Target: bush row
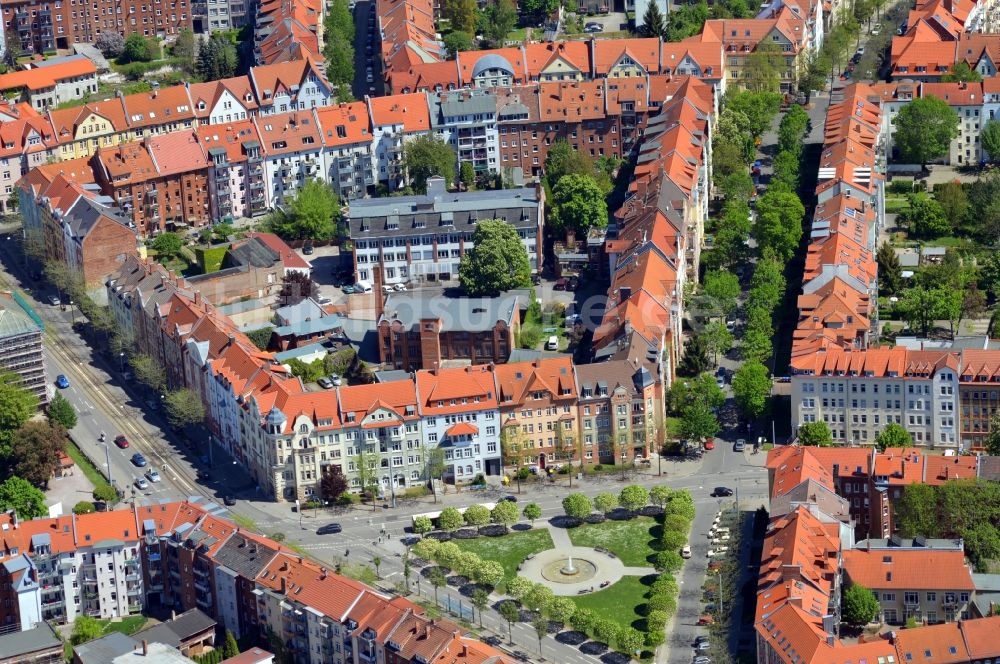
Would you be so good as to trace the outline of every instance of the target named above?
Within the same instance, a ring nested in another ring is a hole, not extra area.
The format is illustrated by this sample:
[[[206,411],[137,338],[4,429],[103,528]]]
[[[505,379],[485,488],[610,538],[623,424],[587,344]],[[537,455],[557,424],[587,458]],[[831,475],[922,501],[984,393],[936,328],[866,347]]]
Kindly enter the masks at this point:
[[[411,549],[412,554],[423,559],[432,561],[456,573],[469,578],[480,584],[494,588],[503,581],[505,574],[502,565],[495,561],[484,561],[475,553],[464,551],[452,542],[442,542],[432,539],[423,539],[415,544]]]

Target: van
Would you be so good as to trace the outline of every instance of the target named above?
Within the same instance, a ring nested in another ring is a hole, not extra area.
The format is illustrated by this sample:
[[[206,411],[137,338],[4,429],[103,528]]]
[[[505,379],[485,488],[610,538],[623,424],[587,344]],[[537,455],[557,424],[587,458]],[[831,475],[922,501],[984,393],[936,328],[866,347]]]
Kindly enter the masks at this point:
[[[545,345],[545,349],[549,351],[556,351],[559,347],[558,337],[554,335],[550,336]]]

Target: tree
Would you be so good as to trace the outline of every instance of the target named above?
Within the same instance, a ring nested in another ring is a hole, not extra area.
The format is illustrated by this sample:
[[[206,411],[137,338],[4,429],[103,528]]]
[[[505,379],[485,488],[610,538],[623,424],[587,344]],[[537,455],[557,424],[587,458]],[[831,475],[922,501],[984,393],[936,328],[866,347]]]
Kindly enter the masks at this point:
[[[441,478],[447,468],[445,461],[445,454],[443,449],[439,447],[429,448],[425,447],[424,451],[427,465],[425,470],[428,474],[428,478],[431,482],[432,491],[435,504],[437,499],[436,488],[433,480],[437,480]]]
[[[800,445],[807,446],[830,446],[833,444],[831,431],[827,423],[822,421],[804,423],[798,427],[798,441]]]
[[[683,565],[683,559],[677,551],[672,549],[659,552],[656,557],[656,568],[667,573],[673,573],[679,570]]]
[[[912,436],[901,425],[894,423],[888,423],[883,430],[875,437],[875,445],[879,452],[883,452],[889,448],[908,448],[913,446]]]
[[[416,534],[423,535],[433,530],[433,524],[429,517],[419,516],[413,519],[413,529]]]
[[[50,422],[58,424],[67,430],[74,428],[78,421],[76,412],[72,404],[59,393],[56,394],[48,405],[47,414]]]
[[[73,629],[70,638],[71,645],[80,645],[103,636],[103,627],[95,618],[85,615],[81,615],[76,618],[73,624]]]
[[[239,60],[235,45],[224,34],[213,34],[199,49],[195,68],[198,74],[203,80],[210,81],[232,77],[236,71]]]
[[[428,580],[434,590],[434,597],[435,605],[438,605],[438,589],[446,585],[447,581],[446,577],[440,567],[433,567],[428,574]]]
[[[903,291],[899,300],[896,304],[896,311],[907,323],[910,329],[925,337],[929,335],[936,320],[954,320],[959,317],[962,293],[948,288],[933,288],[913,287]]]
[[[725,396],[712,375],[704,373],[693,379],[674,381],[668,394],[668,402],[671,413],[681,414],[686,407],[698,402],[702,402],[712,409],[721,407],[725,401]]]
[[[982,82],[982,76],[978,71],[974,69],[967,63],[962,60],[953,64],[950,72],[945,74],[940,77],[940,82]]]
[[[535,520],[541,517],[542,511],[539,505],[534,502],[526,504],[522,511],[522,515],[533,524]]]
[[[894,141],[903,162],[923,165],[946,154],[953,139],[958,136],[959,115],[943,100],[933,96],[927,96],[912,101],[901,108],[892,122],[895,126]]]
[[[117,489],[108,484],[98,485],[93,491],[92,495],[95,500],[101,502],[114,502],[118,497]]]
[[[787,261],[795,252],[802,234],[802,220],[805,213],[805,209],[799,197],[794,192],[771,189],[757,200],[757,218],[755,234],[759,243],[764,247],[773,250],[778,258]]]
[[[919,192],[908,195],[909,207],[900,214],[900,220],[907,225],[911,233],[917,237],[931,239],[947,235],[951,232],[951,228],[943,208],[938,201],[930,197],[925,192]]]
[[[779,111],[783,99],[782,95],[774,92],[757,92],[734,90],[727,94],[724,103],[726,111],[742,113],[747,119],[749,124],[748,129],[752,137],[756,138],[762,135],[771,125],[773,119]]]
[[[300,187],[291,200],[287,202],[286,208],[275,210],[268,219],[267,225],[273,232],[285,239],[304,239],[321,240],[331,238],[335,233],[334,216],[338,214],[339,207],[337,194],[325,183],[318,180],[308,180]]]
[[[969,209],[969,199],[964,187],[958,181],[953,181],[942,184],[935,193],[935,197],[951,227],[956,228],[962,223]]]
[[[607,492],[601,492],[594,497],[594,505],[597,510],[606,516],[618,507],[618,498],[613,493]]]
[[[963,541],[966,554],[975,566],[977,572],[989,573],[991,561],[1000,558],[1000,531],[990,523],[979,523],[963,531]]]
[[[174,57],[179,59],[182,69],[186,72],[191,73],[195,71],[196,44],[193,31],[189,28],[184,28],[178,34],[173,46],[172,53]]]
[[[880,604],[874,592],[864,586],[853,582],[843,593],[841,604],[843,619],[849,624],[860,627],[874,621],[878,617],[880,610]]]
[[[633,627],[629,626],[621,630],[617,637],[616,642],[618,651],[633,658],[637,658],[645,641],[643,634]]]
[[[705,438],[714,436],[721,429],[716,416],[708,404],[698,401],[684,407],[681,413],[681,420],[677,432],[680,437],[689,440],[699,441]]]
[[[90,501],[79,501],[73,508],[73,513],[78,515],[87,514],[95,512],[94,504]]]
[[[534,583],[529,591],[522,597],[522,604],[531,610],[544,613],[555,596],[553,591],[547,586],[540,583]]]
[[[477,3],[473,0],[448,0],[443,7],[443,15],[450,20],[451,29],[467,32],[471,34],[475,33],[477,21]]]
[[[121,33],[112,31],[102,31],[97,37],[95,41],[95,46],[106,58],[111,59],[117,58],[123,53],[125,46],[125,40]]]
[[[585,235],[590,228],[605,228],[608,223],[608,211],[604,193],[594,178],[584,175],[569,174],[562,177],[556,184],[553,190],[553,206],[549,221],[555,233],[571,230],[580,235]]]
[[[542,640],[546,635],[548,631],[548,621],[540,612],[532,621],[532,626],[538,639],[539,651],[540,655],[542,655]]]
[[[618,623],[610,619],[604,618],[600,618],[595,621],[593,628],[595,638],[609,645],[617,639],[621,629]]]
[[[174,258],[180,255],[184,245],[184,241],[177,233],[171,232],[165,232],[157,235],[150,244],[150,248],[155,251],[158,257],[167,259]]]
[[[987,454],[991,456],[1000,456],[1000,410],[996,410],[991,418],[990,425],[990,431],[984,443]]]
[[[650,496],[649,492],[645,487],[637,485],[632,485],[622,489],[618,497],[619,504],[625,509],[630,512],[636,512],[640,510],[649,503]]]
[[[643,17],[641,32],[643,37],[657,37],[663,39],[666,35],[666,23],[657,2],[649,2],[648,7]]]
[[[464,161],[460,163],[460,181],[466,190],[470,191],[475,189],[476,175],[472,162]]]
[[[612,186],[607,174],[599,171],[593,159],[582,151],[575,149],[566,139],[557,139],[550,148],[545,163],[545,181],[548,191],[553,190],[565,175],[580,175],[592,178],[605,193],[610,193]]]
[[[587,496],[581,493],[573,493],[565,497],[562,501],[562,505],[565,513],[569,517],[580,520],[585,519],[592,514],[594,507],[592,500]]]
[[[372,564],[375,569],[377,579],[381,579],[380,574],[380,568],[382,561],[379,556],[372,557]]]
[[[778,45],[767,42],[760,42],[747,58],[743,73],[743,87],[752,92],[777,92],[780,86],[781,73],[785,67],[784,62],[784,53]]]
[[[449,56],[453,58],[458,53],[468,51],[472,51],[474,48],[472,34],[461,31],[452,31],[443,37],[443,42],[448,52]]]
[[[593,628],[597,618],[591,610],[579,606],[574,612],[570,620],[570,624],[572,628],[585,634],[589,633]]]
[[[438,524],[441,529],[447,531],[453,531],[463,526],[465,521],[463,516],[459,510],[453,507],[448,507],[440,512],[438,519]]]
[[[239,647],[235,637],[231,631],[226,629],[225,640],[222,650],[222,657],[226,659],[238,656],[240,653]]]
[[[204,421],[205,416],[204,404],[198,394],[189,388],[180,388],[182,389],[168,391],[164,399],[164,404],[168,421],[173,427],[181,428]]]
[[[534,587],[534,583],[523,577],[519,576],[516,576],[506,582],[506,590],[508,595],[519,601]]]
[[[653,504],[661,508],[662,508],[669,502],[672,491],[668,486],[658,485],[650,488],[650,499]]]
[[[576,605],[574,601],[567,597],[555,597],[549,603],[547,612],[550,619],[558,623],[565,624],[570,621],[576,610]]]
[[[475,579],[478,583],[492,587],[496,587],[504,580],[505,572],[502,565],[496,561],[488,560],[483,562],[478,566],[474,575]]]
[[[324,20],[324,29],[326,34],[336,34],[349,41],[353,40],[355,36],[355,29],[354,20],[350,6],[347,0],[333,0],[328,5],[326,16]]]
[[[902,283],[902,269],[897,255],[891,245],[887,242],[883,242],[879,247],[877,254],[878,274],[879,290],[882,295],[890,296],[895,294],[900,290]]]
[[[156,54],[154,52],[149,41],[138,32],[134,32],[125,39],[124,48],[119,60],[123,64],[134,62],[148,62],[152,60]]]
[[[0,374],[0,456],[6,456],[9,452],[9,446],[15,432],[34,415],[38,407],[38,399],[31,393],[21,387],[19,376],[9,374]]]
[[[327,62],[327,77],[335,85],[344,85],[349,86],[352,81],[354,73],[354,50],[352,41],[339,34],[335,33],[325,40],[324,52]]]
[[[466,508],[464,515],[465,522],[471,526],[478,527],[487,525],[490,521],[491,516],[488,508],[482,505],[474,504]]]
[[[282,285],[278,295],[278,300],[281,306],[288,306],[297,304],[302,301],[309,298],[316,299],[319,295],[319,287],[312,279],[308,272],[294,270],[286,273],[282,278]]]
[[[33,486],[46,487],[50,479],[59,466],[58,454],[64,449],[66,440],[66,431],[60,424],[37,420],[26,422],[14,435],[9,460],[10,467],[12,474],[30,482]]]
[[[336,501],[348,491],[349,486],[346,476],[334,467],[328,466],[323,472],[320,485],[321,494],[324,500],[330,502]],[[414,531],[417,532],[417,525],[415,520],[414,525]]]
[[[704,330],[703,336],[708,352],[712,353],[714,365],[718,365],[718,355],[727,353],[733,347],[734,341],[734,337],[723,322],[718,320],[714,320],[707,324]]]
[[[730,271],[717,270],[706,272],[702,284],[702,293],[711,298],[720,311],[726,314],[731,314],[737,308],[737,300],[741,292],[741,287],[738,277]]]
[[[692,334],[685,343],[684,348],[684,353],[678,366],[677,373],[686,376],[696,376],[704,372],[709,367],[708,346],[706,340],[702,335],[696,334]]]
[[[750,419],[755,419],[759,417],[765,412],[772,385],[771,379],[766,368],[760,362],[746,362],[736,372],[732,381],[732,387],[737,404],[746,417]]]
[[[479,622],[481,629],[483,625],[482,618],[482,614],[489,603],[489,595],[483,588],[476,588],[473,592],[471,599],[473,605],[479,614]]]
[[[988,154],[992,161],[996,161],[1000,160],[1000,120],[991,118],[986,122],[981,131],[980,140],[983,148]]]
[[[483,34],[494,46],[499,47],[503,46],[507,36],[516,25],[517,21],[517,10],[511,0],[499,0],[496,2],[488,4],[484,11],[484,17],[486,21],[486,26]]]
[[[459,278],[463,288],[469,296],[494,295],[515,288],[531,287],[531,268],[526,249],[513,226],[502,220],[485,220],[477,223],[473,235],[473,247],[467,250],[459,265]]]
[[[504,525],[505,529],[517,522],[519,517],[517,506],[512,501],[502,500],[494,506],[490,515],[493,522],[500,525]]]
[[[45,494],[22,477],[12,476],[0,484],[0,511],[14,509],[19,519],[28,520],[47,515],[48,511],[45,505]]]
[[[428,135],[419,137],[404,144],[404,161],[412,188],[416,191],[422,193],[426,191],[427,180],[434,176],[444,177],[447,186],[451,186],[455,179],[456,171],[456,154],[449,145],[437,137]],[[471,0],[474,6],[476,0]]]
[[[543,18],[547,17],[558,9],[560,4],[559,0],[522,0],[519,5],[522,12],[535,18]]]
[[[513,623],[520,619],[520,611],[517,605],[511,601],[504,601],[499,606],[497,610],[500,615],[508,624],[510,644],[513,644],[512,631]]]

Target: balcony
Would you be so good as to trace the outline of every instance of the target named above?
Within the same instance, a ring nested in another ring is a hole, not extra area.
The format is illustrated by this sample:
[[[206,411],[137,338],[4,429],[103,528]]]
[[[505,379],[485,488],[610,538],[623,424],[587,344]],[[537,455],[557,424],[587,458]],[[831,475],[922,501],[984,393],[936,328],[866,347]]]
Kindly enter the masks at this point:
[[[127,595],[133,596],[137,595],[141,595],[143,593],[143,589],[141,585],[137,585],[133,586],[127,587],[126,591]]]
[[[135,582],[140,581],[142,577],[140,573],[136,572],[127,572],[125,578],[127,582]]]
[[[65,600],[59,598],[41,602],[41,606],[43,610],[47,610],[56,608],[61,607],[65,605]]]
[[[370,653],[365,652],[365,650],[359,650],[358,654],[358,658],[361,662],[365,662],[368,664],[374,664],[376,658],[374,652]]]
[[[158,197],[158,190],[154,189],[153,189],[146,191],[146,198],[150,200],[155,199]]]
[[[202,595],[196,595],[196,602],[200,608],[201,607],[210,608],[213,604],[212,600],[212,596],[209,594]]]
[[[143,607],[140,603],[130,603],[128,606],[129,613],[137,613],[141,612]]]
[[[207,578],[209,575],[209,570],[204,567],[196,565],[192,568],[196,577]]]
[[[147,554],[147,559],[151,562],[157,562],[161,560],[161,554],[157,551],[152,551]]]
[[[209,584],[205,581],[200,579],[196,579],[194,583],[194,587],[199,591],[203,593],[210,593],[210,588]]]

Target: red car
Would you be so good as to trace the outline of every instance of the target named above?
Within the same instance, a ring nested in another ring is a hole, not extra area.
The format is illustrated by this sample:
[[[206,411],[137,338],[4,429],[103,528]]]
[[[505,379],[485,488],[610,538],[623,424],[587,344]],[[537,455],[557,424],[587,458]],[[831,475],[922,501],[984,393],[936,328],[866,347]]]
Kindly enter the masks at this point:
[[[699,617],[697,624],[700,625],[710,625],[714,624],[714,617],[710,615],[706,614]]]
[[[114,442],[119,448],[124,449],[129,447],[129,443],[125,436],[119,434],[114,440]]]
[[[714,441],[711,439],[706,439],[703,445],[705,450],[711,450],[715,448]]]

